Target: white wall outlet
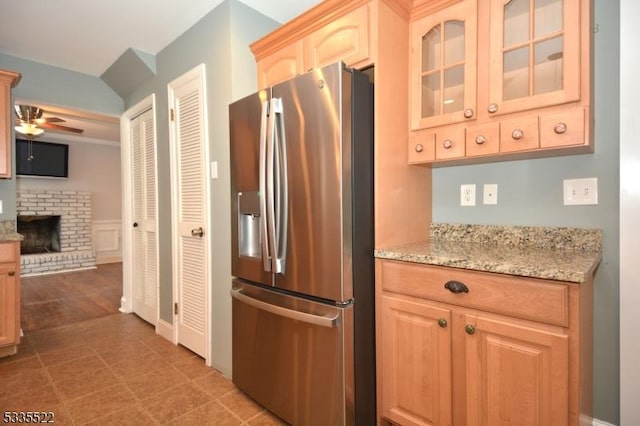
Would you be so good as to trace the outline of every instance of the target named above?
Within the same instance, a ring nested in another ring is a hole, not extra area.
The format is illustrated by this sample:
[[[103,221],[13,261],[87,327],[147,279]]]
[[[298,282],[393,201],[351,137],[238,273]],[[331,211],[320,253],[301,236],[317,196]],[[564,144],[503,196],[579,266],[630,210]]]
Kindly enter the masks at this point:
[[[465,184],[461,186],[461,194],[460,205],[463,206],[475,206],[476,202],[476,184]]]
[[[597,178],[583,178],[581,179],[567,179],[563,180],[563,193],[564,205],[598,205],[598,199]]]
[[[483,189],[483,204],[488,205],[497,205],[498,188],[498,184],[484,184]]]

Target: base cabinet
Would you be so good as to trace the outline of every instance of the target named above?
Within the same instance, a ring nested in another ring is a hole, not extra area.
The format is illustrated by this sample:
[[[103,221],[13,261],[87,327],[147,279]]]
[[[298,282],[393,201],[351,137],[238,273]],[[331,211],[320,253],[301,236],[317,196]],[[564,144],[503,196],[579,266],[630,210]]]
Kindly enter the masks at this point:
[[[0,244],[0,357],[5,356],[12,355],[17,352],[17,346],[20,341],[20,299],[19,276],[19,242],[6,242]]]
[[[590,290],[590,283],[580,284],[511,277],[503,275],[397,262],[377,259],[377,307],[379,423],[385,425],[520,425],[543,426],[579,425],[580,416],[591,416],[591,370],[589,341],[590,319],[581,320],[580,315],[589,316],[588,307],[589,296],[579,294]],[[455,293],[444,287],[462,284],[466,290]],[[530,294],[528,284],[536,289]]]

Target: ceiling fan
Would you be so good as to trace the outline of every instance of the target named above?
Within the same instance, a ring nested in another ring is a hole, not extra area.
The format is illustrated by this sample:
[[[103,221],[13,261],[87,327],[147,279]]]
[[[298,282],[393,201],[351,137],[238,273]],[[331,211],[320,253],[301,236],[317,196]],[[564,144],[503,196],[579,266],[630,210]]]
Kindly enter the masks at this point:
[[[34,137],[43,133],[45,128],[71,132],[79,134],[85,130],[66,126],[55,123],[61,123],[66,121],[57,117],[43,117],[44,110],[39,107],[26,105],[15,105],[14,107],[16,115],[17,116],[15,129],[16,131],[29,137]]]

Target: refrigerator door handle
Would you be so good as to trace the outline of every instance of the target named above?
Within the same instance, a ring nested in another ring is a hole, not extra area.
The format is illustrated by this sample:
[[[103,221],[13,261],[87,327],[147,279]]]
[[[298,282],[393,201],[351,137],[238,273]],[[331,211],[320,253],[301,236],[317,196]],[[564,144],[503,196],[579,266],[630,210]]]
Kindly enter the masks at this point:
[[[275,247],[272,252],[274,259],[273,269],[275,273],[284,274],[287,249],[288,221],[288,181],[286,149],[286,137],[284,129],[284,122],[282,98],[271,98],[271,104],[270,111],[272,119],[272,127],[274,155],[274,165],[275,169],[274,180],[274,201],[275,224],[273,238]]]
[[[339,318],[339,314],[337,313],[331,316],[320,316],[286,308],[259,300],[244,294],[239,289],[231,289],[230,292],[232,297],[242,302],[250,305],[260,310],[290,319],[328,328],[335,328],[338,326]]]
[[[262,103],[260,137],[259,167],[260,215],[261,245],[262,249],[263,267],[264,271],[271,271],[271,260],[268,229],[267,222],[267,202],[266,197],[267,191],[266,186],[267,138],[267,133],[269,101],[265,100]]]

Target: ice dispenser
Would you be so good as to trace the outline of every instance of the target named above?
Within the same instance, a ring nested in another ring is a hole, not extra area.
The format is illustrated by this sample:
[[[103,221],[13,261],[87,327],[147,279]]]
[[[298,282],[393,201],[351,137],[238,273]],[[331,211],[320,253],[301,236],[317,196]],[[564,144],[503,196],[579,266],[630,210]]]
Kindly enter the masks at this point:
[[[261,243],[260,220],[260,203],[258,190],[250,192],[242,192],[238,193],[238,239],[239,255],[259,259],[261,258]]]

